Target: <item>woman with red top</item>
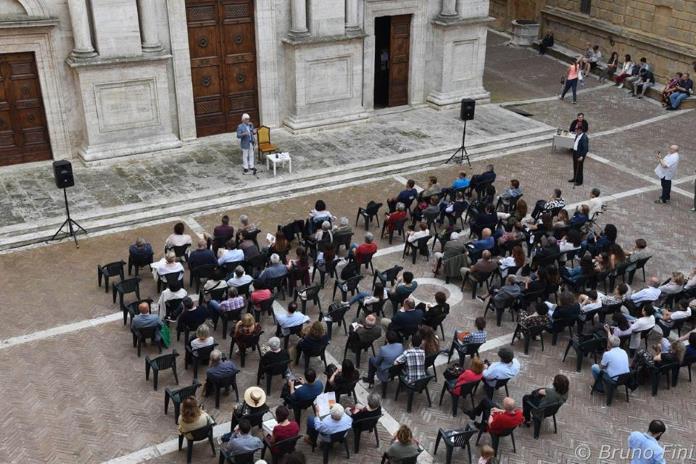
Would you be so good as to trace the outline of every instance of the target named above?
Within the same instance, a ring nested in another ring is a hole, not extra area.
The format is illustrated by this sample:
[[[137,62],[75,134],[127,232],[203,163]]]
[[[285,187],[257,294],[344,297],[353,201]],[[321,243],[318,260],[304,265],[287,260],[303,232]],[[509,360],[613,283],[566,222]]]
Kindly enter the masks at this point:
[[[455,396],[459,396],[461,393],[461,387],[465,384],[480,381],[484,370],[484,365],[481,359],[477,356],[472,359],[470,368],[461,373],[457,379],[452,390],[452,394]]]
[[[388,232],[391,233],[394,231],[395,225],[398,222],[403,220],[407,218],[408,214],[406,211],[406,207],[404,203],[400,202],[396,204],[396,210],[391,213],[386,213],[385,220],[385,225]]]
[[[559,100],[563,100],[568,90],[572,90],[573,100],[574,105],[576,101],[577,86],[579,77],[580,69],[579,61],[576,61],[569,66],[565,80],[565,85]]]
[[[289,411],[287,407],[283,405],[281,405],[276,408],[275,414],[277,423],[272,430],[272,435],[267,439],[272,445],[286,439],[296,437],[299,433],[299,426],[297,422],[289,420]],[[277,447],[271,447],[271,453],[276,454],[280,451]]]
[[[266,288],[265,283],[260,279],[256,279],[253,283],[254,290],[255,291],[251,292],[250,299],[251,303],[258,309],[260,308],[260,304],[264,301],[268,300],[272,297],[272,293],[270,289]]]

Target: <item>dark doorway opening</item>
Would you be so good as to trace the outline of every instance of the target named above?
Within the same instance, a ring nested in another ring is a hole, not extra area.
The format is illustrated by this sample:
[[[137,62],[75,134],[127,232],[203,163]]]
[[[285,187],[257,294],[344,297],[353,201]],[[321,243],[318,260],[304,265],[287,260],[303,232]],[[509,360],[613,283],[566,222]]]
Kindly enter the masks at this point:
[[[374,94],[374,108],[383,108],[388,106],[389,76],[390,44],[390,17],[379,17],[375,19],[375,71]]]

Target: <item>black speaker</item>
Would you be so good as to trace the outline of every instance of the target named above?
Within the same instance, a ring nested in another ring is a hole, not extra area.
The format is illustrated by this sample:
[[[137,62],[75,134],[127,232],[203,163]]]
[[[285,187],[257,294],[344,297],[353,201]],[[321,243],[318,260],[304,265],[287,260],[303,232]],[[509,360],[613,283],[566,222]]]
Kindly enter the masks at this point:
[[[74,186],[74,179],[71,162],[64,160],[59,160],[53,162],[53,168],[55,181],[57,188],[65,188]]]
[[[475,111],[476,101],[472,99],[465,99],[467,98],[461,100],[460,119],[466,121],[474,119],[474,115]]]

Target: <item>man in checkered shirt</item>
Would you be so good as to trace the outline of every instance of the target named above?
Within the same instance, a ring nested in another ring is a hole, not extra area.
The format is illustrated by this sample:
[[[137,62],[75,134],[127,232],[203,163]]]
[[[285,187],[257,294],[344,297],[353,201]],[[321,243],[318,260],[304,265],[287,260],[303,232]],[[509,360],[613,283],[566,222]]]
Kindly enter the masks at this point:
[[[218,302],[212,299],[209,303],[210,307],[220,314],[231,311],[241,311],[246,305],[245,301],[244,296],[239,296],[236,287],[228,287],[228,299],[221,302]]]
[[[405,351],[395,359],[394,364],[406,364],[403,375],[404,379],[407,383],[413,383],[427,375],[425,367],[425,352],[420,346],[422,342],[421,336],[417,333],[411,337],[411,348]]]

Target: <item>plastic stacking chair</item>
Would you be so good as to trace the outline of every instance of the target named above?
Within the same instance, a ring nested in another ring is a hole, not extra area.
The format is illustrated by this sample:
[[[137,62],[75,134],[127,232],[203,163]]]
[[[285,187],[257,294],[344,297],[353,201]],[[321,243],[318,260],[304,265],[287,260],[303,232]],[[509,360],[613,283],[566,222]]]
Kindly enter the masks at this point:
[[[174,406],[174,415],[175,423],[178,424],[178,419],[180,411],[180,406],[183,401],[190,396],[195,396],[198,388],[202,386],[195,378],[192,385],[175,389],[167,387],[165,390],[165,397],[164,412],[167,416],[170,399]]]
[[[379,210],[383,205],[382,203],[378,203],[370,201],[365,208],[361,207],[359,208],[357,213],[355,225],[358,226],[358,220],[361,216],[364,220],[364,224],[366,232],[373,219],[377,222],[377,227],[379,227]]]
[[[211,422],[203,427],[187,433],[192,437],[190,438],[186,438],[187,444],[187,464],[191,464],[193,446],[196,441],[201,441],[208,440],[212,450],[213,457],[217,455],[215,448],[213,437],[213,427],[216,425],[214,420],[211,419]],[[183,435],[179,435],[178,449],[181,451],[185,437]]]
[[[120,280],[124,280],[124,266],[127,264],[122,260],[120,261],[108,263],[104,265],[97,265],[97,270],[98,286],[101,286],[102,277],[103,277],[105,286],[105,293],[108,293],[109,287],[109,278],[112,277],[119,276]]]
[[[450,464],[452,461],[453,452],[455,448],[459,448],[466,449],[468,455],[469,463],[472,463],[470,441],[474,434],[478,433],[478,429],[468,424],[462,429],[447,430],[439,428],[434,450],[434,454],[436,454],[441,439],[446,447],[446,458],[445,463]]]
[[[163,354],[153,358],[146,356],[145,361],[146,380],[149,380],[150,369],[152,369],[153,375],[153,386],[154,390],[157,390],[158,382],[158,376],[160,371],[168,369],[171,369],[177,385],[179,384],[176,368],[176,357],[180,355],[174,349],[171,353]]]

